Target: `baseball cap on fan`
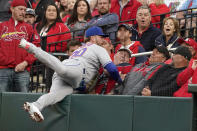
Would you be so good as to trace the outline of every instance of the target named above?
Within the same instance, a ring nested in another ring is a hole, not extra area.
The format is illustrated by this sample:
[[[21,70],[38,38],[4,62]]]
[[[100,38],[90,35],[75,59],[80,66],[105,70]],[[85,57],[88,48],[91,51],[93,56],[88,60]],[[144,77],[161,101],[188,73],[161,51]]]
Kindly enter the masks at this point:
[[[165,59],[170,59],[170,54],[166,47],[165,47],[161,45],[158,45],[154,48],[158,50],[158,52],[162,53],[164,56],[165,57],[167,58]]]
[[[23,6],[27,8],[27,4],[26,4],[25,0],[12,0],[14,1],[9,1],[10,5],[10,7],[12,7]],[[12,14],[10,13],[12,13],[10,9],[9,9],[8,13]]]
[[[26,15],[31,15],[35,17],[36,15],[34,10],[30,8],[26,8]]]
[[[108,37],[108,35],[104,34],[101,28],[97,26],[93,26],[89,28],[88,28],[85,33],[85,37],[87,38],[91,36],[94,36],[98,35],[99,36]]]
[[[27,5],[25,1],[26,0],[13,0],[13,1],[9,3],[11,3],[11,7],[22,6],[28,7],[27,6]]]
[[[173,54],[178,54],[184,57],[185,57],[185,60],[186,58],[189,62],[192,56],[191,52],[190,52],[188,47],[182,46],[178,46],[180,47],[177,47],[175,51],[172,51]]]
[[[129,55],[130,58],[132,54],[132,53],[130,49],[123,47],[122,47],[116,52],[121,51],[126,51]]]
[[[186,43],[188,45],[192,47],[193,47],[193,48],[197,53],[197,42],[194,40],[190,38],[185,39],[181,38],[177,41],[181,44]]]

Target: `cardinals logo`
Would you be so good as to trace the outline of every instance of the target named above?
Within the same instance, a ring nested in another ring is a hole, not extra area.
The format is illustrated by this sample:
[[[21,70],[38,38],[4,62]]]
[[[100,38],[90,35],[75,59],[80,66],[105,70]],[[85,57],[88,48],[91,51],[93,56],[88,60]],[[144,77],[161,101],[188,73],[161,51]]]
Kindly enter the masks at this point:
[[[5,41],[19,40],[23,38],[25,38],[25,40],[28,36],[27,35],[27,31],[25,27],[25,26],[20,27],[20,31],[10,32],[8,31],[8,27],[4,26],[4,27],[1,33],[0,39],[4,40]]]

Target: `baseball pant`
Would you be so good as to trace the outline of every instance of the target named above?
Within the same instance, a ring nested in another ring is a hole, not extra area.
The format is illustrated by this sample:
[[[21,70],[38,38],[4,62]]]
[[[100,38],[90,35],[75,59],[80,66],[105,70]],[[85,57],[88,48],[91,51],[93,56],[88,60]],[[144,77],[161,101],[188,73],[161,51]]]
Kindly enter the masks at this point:
[[[77,60],[67,59],[62,62],[58,59],[39,48],[34,46],[30,46],[29,51],[34,54],[36,58],[47,66],[55,71],[55,72],[52,79],[52,85],[49,93],[43,95],[35,102],[33,104],[38,107],[40,111],[47,106],[52,105],[60,101],[66,96],[73,93],[73,88],[77,88],[82,79],[83,69],[83,68],[79,60]]]

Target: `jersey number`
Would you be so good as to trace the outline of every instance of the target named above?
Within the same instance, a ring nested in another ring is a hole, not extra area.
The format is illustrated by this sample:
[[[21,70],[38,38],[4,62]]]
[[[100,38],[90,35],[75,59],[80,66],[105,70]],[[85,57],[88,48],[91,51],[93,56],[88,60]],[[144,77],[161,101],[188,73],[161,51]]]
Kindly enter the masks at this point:
[[[88,48],[83,48],[79,49],[73,52],[72,57],[82,56],[85,52],[87,49]]]

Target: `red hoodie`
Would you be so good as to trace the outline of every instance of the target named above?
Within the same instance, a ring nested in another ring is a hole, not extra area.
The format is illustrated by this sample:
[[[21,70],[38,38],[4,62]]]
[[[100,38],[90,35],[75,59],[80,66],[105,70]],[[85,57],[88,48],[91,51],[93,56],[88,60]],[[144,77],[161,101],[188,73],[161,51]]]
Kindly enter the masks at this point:
[[[24,22],[18,22],[18,23],[15,27],[15,22],[13,18],[9,19],[9,21],[6,21],[0,24],[0,69],[7,68],[14,68],[20,63],[24,61],[28,61],[28,65],[27,69],[29,72],[31,64],[35,61],[35,57],[34,56],[23,49],[18,47],[19,44],[21,39],[23,38],[27,40],[28,41],[30,41],[32,37],[35,33],[31,25],[28,24]]]
[[[136,15],[138,7],[142,6],[141,5],[141,3],[136,0],[129,0],[127,4],[128,5],[125,5],[121,13],[120,12],[120,7],[119,0],[112,0],[111,3],[111,7],[110,11],[111,13],[115,13],[119,16],[119,20],[122,21],[133,19],[137,18],[136,17]],[[124,22],[127,23],[133,24],[133,23],[131,20],[130,22]]]
[[[162,4],[157,6],[157,5],[153,3],[154,4],[150,4],[149,7],[151,10],[151,15],[154,16],[152,15],[157,15],[161,14],[168,13],[170,12],[170,8],[169,7],[168,8],[166,4]],[[155,16],[154,18],[153,16],[151,21],[152,23],[156,23],[160,22],[160,16]],[[168,17],[171,15],[169,14],[165,15]],[[159,25],[155,26],[159,28],[161,26]]]

